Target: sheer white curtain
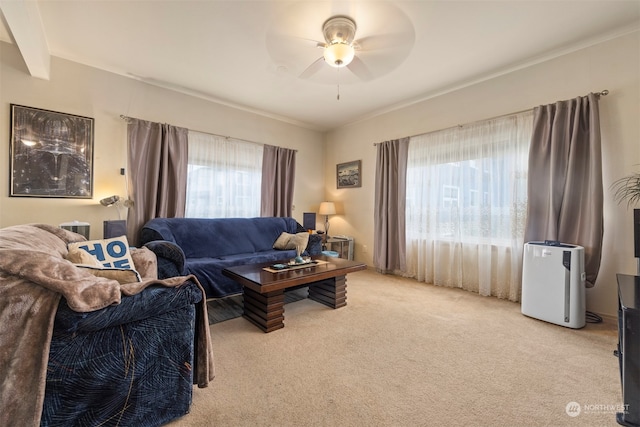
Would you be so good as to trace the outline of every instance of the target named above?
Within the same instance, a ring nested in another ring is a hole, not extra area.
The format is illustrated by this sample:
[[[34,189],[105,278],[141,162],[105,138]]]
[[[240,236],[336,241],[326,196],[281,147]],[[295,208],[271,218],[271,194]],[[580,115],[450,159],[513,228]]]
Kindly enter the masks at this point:
[[[189,130],[188,141],[188,171],[187,182],[186,217],[214,218],[231,217],[260,217],[261,185],[263,145]]]
[[[461,288],[478,293],[518,301],[521,293],[521,265],[527,206],[527,178],[528,150],[531,136],[533,111],[457,127],[410,138],[407,169],[406,248],[407,264],[405,274],[418,280],[438,285]]]

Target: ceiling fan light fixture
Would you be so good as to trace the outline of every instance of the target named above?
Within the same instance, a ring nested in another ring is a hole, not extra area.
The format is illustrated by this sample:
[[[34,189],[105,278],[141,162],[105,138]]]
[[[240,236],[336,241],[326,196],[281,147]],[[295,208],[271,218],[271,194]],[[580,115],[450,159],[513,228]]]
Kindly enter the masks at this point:
[[[355,54],[355,50],[353,46],[349,44],[339,42],[327,45],[324,49],[323,55],[326,62],[330,65],[334,67],[344,67],[350,64],[354,58]]]
[[[343,43],[349,45],[351,45],[354,40],[357,27],[355,23],[351,18],[344,16],[334,16],[323,23],[323,34],[327,44],[338,43]]]

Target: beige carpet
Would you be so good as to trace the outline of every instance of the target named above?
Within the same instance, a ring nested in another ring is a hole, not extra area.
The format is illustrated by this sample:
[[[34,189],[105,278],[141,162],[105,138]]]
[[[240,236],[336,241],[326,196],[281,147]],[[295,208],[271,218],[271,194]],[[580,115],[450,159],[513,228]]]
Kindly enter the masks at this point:
[[[308,299],[285,305],[285,328],[268,334],[263,333],[242,317],[211,325],[217,377],[207,389],[195,389],[191,413],[169,425],[174,427],[199,426],[615,426],[615,406],[622,404],[617,359],[612,353],[617,344],[616,323],[590,324],[580,330],[570,329],[522,316],[519,304],[454,289],[437,287],[406,279],[364,271],[347,276],[347,306],[334,310]],[[567,415],[566,407],[571,402],[579,403],[580,414],[574,417]]]

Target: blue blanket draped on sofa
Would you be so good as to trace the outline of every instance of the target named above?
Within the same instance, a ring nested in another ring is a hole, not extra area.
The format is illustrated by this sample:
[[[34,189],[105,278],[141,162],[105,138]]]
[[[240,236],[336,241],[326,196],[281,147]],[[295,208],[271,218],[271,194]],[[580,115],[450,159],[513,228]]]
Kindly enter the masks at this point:
[[[305,231],[295,219],[288,217],[260,217],[256,218],[156,218],[147,222],[141,230],[141,242],[155,252],[158,257],[158,264],[162,264],[163,252],[181,253],[184,258],[184,270],[175,274],[192,274],[197,277],[205,291],[207,298],[218,298],[241,293],[243,287],[221,273],[224,268],[243,264],[284,261],[295,257],[296,250],[281,250],[273,249],[273,245],[282,232],[293,234]],[[321,253],[321,236],[312,233],[304,255],[316,255]],[[170,242],[164,246],[157,241]]]

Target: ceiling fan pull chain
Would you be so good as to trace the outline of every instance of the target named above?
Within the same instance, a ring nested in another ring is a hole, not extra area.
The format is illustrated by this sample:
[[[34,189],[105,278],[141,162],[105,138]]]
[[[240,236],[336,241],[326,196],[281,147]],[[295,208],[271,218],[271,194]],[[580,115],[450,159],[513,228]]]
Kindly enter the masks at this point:
[[[337,68],[338,75],[337,84],[337,101],[341,100],[340,99],[340,79],[339,81],[340,75],[340,68]]]

